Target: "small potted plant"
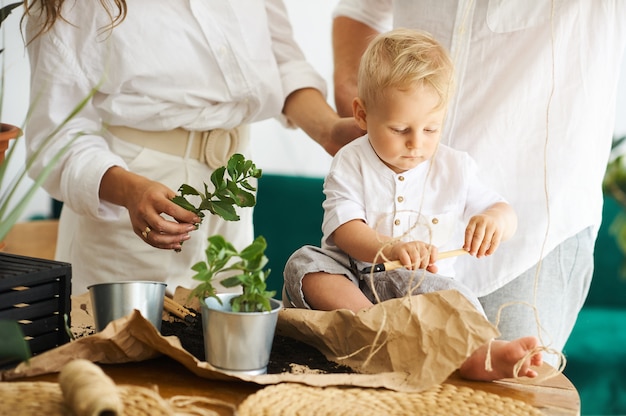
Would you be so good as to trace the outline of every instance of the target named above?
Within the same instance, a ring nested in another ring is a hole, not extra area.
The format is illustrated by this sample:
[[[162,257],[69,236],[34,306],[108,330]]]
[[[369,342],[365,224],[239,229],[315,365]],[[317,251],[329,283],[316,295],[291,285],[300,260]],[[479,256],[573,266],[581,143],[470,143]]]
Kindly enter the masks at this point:
[[[199,298],[201,306],[206,360],[212,365],[227,373],[253,375],[266,373],[278,316],[283,303],[273,298],[275,292],[266,290],[266,280],[270,272],[264,269],[268,261],[265,255],[266,241],[262,236],[257,237],[250,245],[239,251],[221,235],[209,236],[205,261],[198,262],[192,268],[196,273],[192,278],[200,282],[190,295]],[[240,154],[235,154],[229,160],[226,167],[217,168],[210,178],[215,190],[209,193],[207,184],[203,193],[186,184],[182,185],[173,201],[203,218],[205,210],[230,221],[240,220],[234,207],[254,207],[256,200],[253,192],[257,189],[249,183],[249,178],[260,178],[262,173],[255,165]],[[241,286],[241,293],[228,293],[218,294],[214,286],[215,281],[224,275],[229,275],[219,283],[228,288]],[[196,206],[188,201],[187,196],[200,197],[200,204]],[[231,179],[224,179],[226,172]]]

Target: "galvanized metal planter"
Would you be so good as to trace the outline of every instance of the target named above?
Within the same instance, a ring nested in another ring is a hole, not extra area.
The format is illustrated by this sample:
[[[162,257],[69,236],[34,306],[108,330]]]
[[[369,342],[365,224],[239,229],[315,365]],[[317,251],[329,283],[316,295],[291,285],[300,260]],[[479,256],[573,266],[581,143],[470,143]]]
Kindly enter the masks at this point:
[[[227,373],[253,375],[266,374],[279,312],[282,308],[282,302],[275,299],[269,300],[273,309],[269,312],[231,312],[230,307],[230,300],[239,294],[233,293],[217,294],[221,300],[222,304],[215,298],[206,298],[202,308],[202,318],[206,361],[215,367]]]

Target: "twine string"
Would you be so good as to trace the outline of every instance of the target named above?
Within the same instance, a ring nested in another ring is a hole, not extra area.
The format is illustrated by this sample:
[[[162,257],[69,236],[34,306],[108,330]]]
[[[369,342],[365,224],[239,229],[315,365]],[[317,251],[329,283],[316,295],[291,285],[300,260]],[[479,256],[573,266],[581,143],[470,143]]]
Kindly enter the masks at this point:
[[[551,336],[542,325],[538,310],[536,306],[541,268],[547,242],[551,227],[551,216],[548,179],[548,147],[550,136],[550,116],[555,87],[555,48],[554,17],[555,7],[554,0],[551,0],[550,21],[551,51],[551,86],[547,102],[545,119],[546,127],[544,145],[544,156],[543,171],[544,175],[543,186],[546,208],[547,223],[535,274],[532,298],[532,303],[517,301],[501,304],[497,312],[495,326],[499,327],[502,310],[514,305],[528,306],[532,309],[537,327],[539,346],[527,352],[515,365],[513,369],[514,378],[519,378],[519,372],[524,364],[534,355],[540,353],[555,354],[558,358],[558,366],[539,378],[539,382],[561,374],[566,364],[566,359],[562,352],[550,347],[551,343]],[[345,356],[339,358],[340,360],[355,356],[364,350],[369,349],[368,355],[364,361],[363,368],[367,366],[376,354],[390,339],[390,334],[383,338],[383,333],[388,322],[388,309],[383,308],[383,318],[372,343],[357,350]],[[383,249],[400,241],[416,227],[420,226],[421,213],[425,195],[422,193],[418,211],[418,220],[404,235],[384,242],[379,238],[382,244],[376,256],[374,263],[381,259],[385,262],[389,260],[383,253]],[[411,295],[422,283],[425,277],[426,269],[421,269],[421,275],[418,279],[418,269],[411,275],[404,298],[408,299],[410,316],[413,316],[412,309]],[[458,32],[461,37],[467,36],[466,26],[470,8],[473,7],[473,1],[468,1],[466,5]],[[492,359],[492,348],[493,338],[488,342],[485,360],[485,370],[493,372]],[[377,303],[382,303],[374,282],[374,271],[372,270],[367,277],[373,295]],[[430,176],[432,164],[430,164],[425,179],[425,183]],[[544,335],[550,338],[550,342],[546,344],[544,340]],[[456,48],[454,59],[456,62],[459,48]],[[432,234],[431,229],[427,224],[431,242]]]

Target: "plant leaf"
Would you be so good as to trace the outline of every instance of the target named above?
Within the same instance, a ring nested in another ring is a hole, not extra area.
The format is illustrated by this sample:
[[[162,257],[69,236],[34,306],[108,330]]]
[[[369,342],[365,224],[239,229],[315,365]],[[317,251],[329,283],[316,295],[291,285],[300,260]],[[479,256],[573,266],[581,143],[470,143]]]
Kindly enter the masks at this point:
[[[211,208],[208,209],[214,214],[218,215],[227,221],[237,221],[241,218],[236,214],[235,208],[230,203],[221,201],[215,201],[210,203]]]
[[[228,288],[234,287],[240,285],[242,282],[240,278],[245,275],[236,275],[236,276],[232,276],[228,278],[224,279],[220,282],[221,285]]]
[[[187,184],[183,184],[179,187],[178,191],[182,196],[187,195],[201,195],[200,192],[193,187]]]
[[[197,208],[181,195],[177,195],[171,199],[171,201],[184,208],[197,214],[199,214],[201,211]]]
[[[226,186],[226,182],[224,179],[224,173],[226,169],[224,166],[218,168],[212,173],[211,177],[211,181],[213,184],[216,190],[222,189]]]
[[[19,2],[18,2],[10,4],[5,6],[0,9],[0,26],[5,19],[11,14],[12,10],[22,5],[23,1]]]
[[[0,362],[4,361],[4,359],[14,360],[15,359],[22,361],[28,360],[31,356],[31,350],[24,338],[24,335],[18,323],[10,320],[0,320],[0,334],[2,334],[3,341],[0,344]]]

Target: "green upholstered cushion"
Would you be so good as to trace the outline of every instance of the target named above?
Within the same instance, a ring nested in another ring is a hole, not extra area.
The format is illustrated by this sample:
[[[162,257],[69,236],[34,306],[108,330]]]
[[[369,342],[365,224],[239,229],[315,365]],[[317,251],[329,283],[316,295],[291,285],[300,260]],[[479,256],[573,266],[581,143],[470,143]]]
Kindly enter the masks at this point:
[[[626,309],[614,309],[594,307],[585,307],[580,313],[573,331],[564,349],[567,363],[564,373],[576,387],[581,398],[581,415],[626,415]]]
[[[624,255],[619,249],[614,235],[611,234],[610,228],[618,214],[622,211],[621,207],[612,197],[604,197],[603,220],[596,242],[594,256],[594,273],[589,294],[586,301],[585,306],[592,306],[614,308],[626,308],[626,275],[623,275],[620,270],[625,261]]]
[[[581,397],[582,415],[626,415],[626,279],[619,273],[625,259],[618,247],[614,236],[610,233],[609,229],[615,218],[622,209],[614,199],[605,196],[603,212],[603,220],[596,243],[594,259],[594,273],[589,294],[571,335],[564,349],[567,360],[567,364],[564,373],[576,387]]]
[[[320,245],[322,234],[321,230],[323,214],[322,203],[324,199],[323,188],[323,178],[311,177],[302,177],[264,174],[259,180],[258,187],[257,202],[254,212],[254,222],[255,236],[263,235],[267,242],[266,256],[269,260],[268,267],[271,271],[268,281],[268,289],[277,291],[276,298],[281,298],[281,294],[283,282],[283,272],[286,261],[294,251],[305,245]]]

